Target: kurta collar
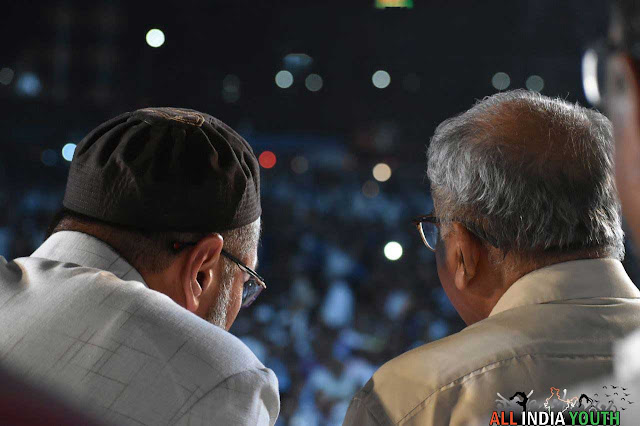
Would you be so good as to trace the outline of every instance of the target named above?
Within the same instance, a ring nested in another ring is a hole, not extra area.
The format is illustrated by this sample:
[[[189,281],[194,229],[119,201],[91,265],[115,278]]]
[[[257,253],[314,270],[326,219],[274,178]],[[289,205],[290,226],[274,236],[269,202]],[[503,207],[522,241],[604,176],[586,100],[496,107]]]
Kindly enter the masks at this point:
[[[588,259],[563,262],[538,269],[520,278],[505,292],[491,312],[489,316],[511,309],[527,305],[540,304],[564,300],[591,298],[640,298],[640,292],[628,276],[621,262],[611,258],[602,258],[598,259]]]
[[[146,284],[140,273],[107,244],[96,237],[80,232],[72,231],[61,231],[53,234],[30,256],[68,263],[72,263],[83,266],[107,271],[112,273],[122,280],[134,280]]]

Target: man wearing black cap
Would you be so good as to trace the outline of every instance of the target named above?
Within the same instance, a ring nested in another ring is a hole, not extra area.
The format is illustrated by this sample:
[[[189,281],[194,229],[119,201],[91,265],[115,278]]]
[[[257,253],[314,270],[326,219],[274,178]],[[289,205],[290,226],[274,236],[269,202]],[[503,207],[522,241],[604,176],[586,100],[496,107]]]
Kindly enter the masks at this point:
[[[101,418],[116,424],[149,425],[180,424],[253,425],[274,424],[279,410],[277,379],[239,340],[227,332],[241,308],[252,303],[266,284],[255,271],[261,212],[258,163],[249,144],[223,122],[201,112],[174,108],[148,108],[118,116],[94,129],[78,145],[71,165],[61,214],[53,222],[50,237],[29,257],[7,262],[0,257],[0,359],[15,372],[76,402]]]

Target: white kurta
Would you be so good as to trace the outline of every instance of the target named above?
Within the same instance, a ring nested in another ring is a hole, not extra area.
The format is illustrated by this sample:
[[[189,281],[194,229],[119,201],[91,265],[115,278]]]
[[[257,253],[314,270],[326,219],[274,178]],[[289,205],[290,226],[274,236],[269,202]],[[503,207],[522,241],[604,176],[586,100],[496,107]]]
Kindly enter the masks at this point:
[[[4,366],[32,383],[74,402],[97,418],[118,425],[274,425],[279,411],[278,383],[274,373],[265,367],[242,342],[232,335],[189,312],[161,293],[148,289],[138,272],[106,244],[95,238],[79,232],[62,231],[54,234],[30,256],[9,262],[0,256],[0,361]]]
[[[464,329],[458,333],[408,352],[384,364],[353,398],[344,425],[451,425],[458,426],[489,425],[493,410],[504,410],[509,399],[517,392],[523,392],[539,404],[551,395],[551,388],[558,388],[560,396],[577,397],[584,393],[594,396],[596,392],[576,385],[612,372],[613,344],[640,327],[640,293],[629,278],[620,262],[612,258],[564,262],[534,271],[515,282],[500,299],[488,318]],[[620,424],[637,424],[637,417],[628,420]],[[636,392],[635,396],[640,404],[640,393]],[[602,393],[602,403],[609,402]],[[626,386],[622,381],[613,386]]]

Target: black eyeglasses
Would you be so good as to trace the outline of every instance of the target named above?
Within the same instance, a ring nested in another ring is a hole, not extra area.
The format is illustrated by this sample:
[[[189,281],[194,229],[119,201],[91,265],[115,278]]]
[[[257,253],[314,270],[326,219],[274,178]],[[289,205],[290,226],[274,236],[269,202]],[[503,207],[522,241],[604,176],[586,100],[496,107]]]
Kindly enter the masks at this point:
[[[605,85],[605,70],[608,57],[613,53],[619,50],[617,47],[613,46],[605,39],[601,39],[592,45],[584,52],[581,65],[583,90],[586,98],[593,106],[598,107],[603,106],[603,102]]]
[[[441,220],[432,213],[431,214],[418,216],[412,220],[413,224],[416,226],[424,244],[432,251],[435,252],[437,242],[439,239],[439,227]],[[483,231],[472,224],[460,221],[469,231],[478,238],[489,243],[494,247],[498,247],[497,242]]]
[[[264,279],[252,269],[247,266],[239,259],[222,248],[221,254],[233,262],[243,271],[247,273],[250,277],[243,285],[243,290],[241,306],[243,308],[247,308],[255,301],[262,291],[266,289],[267,287]],[[185,246],[193,246],[197,244],[196,242],[173,242],[172,247],[173,251],[178,251]]]
[[[628,54],[632,59],[636,70],[640,64],[640,43],[636,43],[630,46],[626,46],[621,43],[614,42],[608,38],[604,38],[597,41],[587,48],[583,55],[581,67],[583,88],[586,98],[594,107],[605,107],[606,89],[606,67],[608,58],[613,55],[622,52]]]

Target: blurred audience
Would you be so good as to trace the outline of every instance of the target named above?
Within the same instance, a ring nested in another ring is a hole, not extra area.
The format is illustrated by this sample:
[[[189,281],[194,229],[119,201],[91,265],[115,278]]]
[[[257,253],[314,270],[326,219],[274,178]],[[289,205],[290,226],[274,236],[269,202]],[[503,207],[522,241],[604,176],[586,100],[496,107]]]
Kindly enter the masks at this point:
[[[262,196],[264,229],[260,252],[260,273],[268,280],[269,288],[255,305],[239,316],[230,331],[243,340],[265,365],[278,375],[281,395],[281,412],[277,425],[325,425],[341,424],[350,399],[383,362],[401,353],[459,330],[463,325],[438,283],[433,254],[425,250],[410,221],[413,212],[432,208],[426,186],[406,184],[399,169],[389,182],[377,183],[380,193],[370,198],[362,193],[362,184],[370,179],[372,169],[362,166],[352,168],[348,164],[322,163],[309,155],[309,169],[300,175],[287,166],[300,152],[291,152],[278,156],[279,166],[263,172]],[[21,200],[0,229],[0,253],[7,258],[28,255],[43,242],[46,229],[62,197],[64,186],[35,187],[14,196]],[[385,259],[383,247],[390,240],[397,240],[403,245],[404,255],[396,262]],[[326,150],[334,156],[348,158],[350,153],[336,152],[337,147],[327,146]]]
[[[380,156],[364,156],[357,146],[328,144],[323,141],[312,148],[307,145],[277,153],[279,163],[272,169],[262,171],[263,231],[260,252],[260,273],[269,282],[269,289],[261,295],[260,301],[238,317],[230,331],[241,338],[278,377],[281,395],[281,411],[277,425],[340,425],[351,397],[383,363],[402,353],[461,330],[464,324],[440,287],[433,254],[425,249],[410,220],[416,212],[427,212],[433,207],[425,177],[422,157],[417,164],[393,168],[393,177],[385,183],[371,180],[371,168]],[[64,194],[65,163],[60,160],[54,168],[36,167],[34,173],[59,176],[38,184],[6,186],[0,195],[14,207],[0,212],[0,254],[8,259],[31,254],[44,240],[46,229]],[[330,286],[339,281],[346,282],[353,295],[353,316],[347,324],[332,328],[322,321]],[[390,240],[401,242],[404,255],[395,263],[384,258],[383,247]],[[624,264],[632,278],[638,277],[633,247],[628,246]],[[363,194],[363,185],[368,182],[377,192]],[[293,170],[291,166],[302,159],[307,167]],[[345,398],[339,385],[353,387]],[[328,388],[318,389],[323,380]]]

